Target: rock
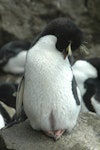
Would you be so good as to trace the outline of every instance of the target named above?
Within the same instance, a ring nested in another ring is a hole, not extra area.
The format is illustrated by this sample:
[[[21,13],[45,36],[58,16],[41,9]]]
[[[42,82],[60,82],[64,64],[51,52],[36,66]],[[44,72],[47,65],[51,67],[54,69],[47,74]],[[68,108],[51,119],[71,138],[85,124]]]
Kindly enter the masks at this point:
[[[100,118],[98,117],[94,114],[90,113],[85,113],[87,114],[81,114],[79,118],[78,123],[70,135],[65,133],[58,141],[54,141],[54,140],[50,138],[45,136],[42,132],[36,131],[33,130],[30,126],[28,121],[15,125],[13,127],[6,129],[2,130],[0,133],[0,150],[40,150],[63,150],[100,150]]]
[[[0,0],[0,45],[2,45],[7,42],[16,39],[21,39],[30,41],[34,39],[38,33],[42,30],[45,25],[53,19],[59,17],[64,17],[73,19],[86,33],[90,34],[91,28],[91,26],[88,26],[91,21],[91,17],[90,19],[86,12],[86,7],[84,1],[85,0],[76,0],[75,2],[72,0],[47,0],[40,0],[42,1],[37,0],[31,1],[33,0],[20,0],[22,1],[16,0],[9,0],[11,1],[5,0]]]
[[[64,17],[72,19],[83,31],[85,34],[85,41],[88,42],[87,46],[95,43],[99,44],[100,42],[100,30],[99,26],[100,26],[99,4],[99,0],[93,1],[95,0],[76,0],[75,2],[72,0],[49,0],[33,0],[35,1],[29,0],[20,0],[22,1],[16,0],[9,0],[11,1],[5,0],[0,0],[0,46],[1,46],[10,41],[14,40],[19,39],[32,42],[36,36],[37,36],[46,25],[49,22],[55,18],[60,17]],[[90,48],[89,51],[91,52]]]
[[[100,21],[100,12],[99,14],[100,8],[100,1],[98,0],[93,1],[95,0],[86,0],[87,2],[87,6],[89,13],[91,16],[92,17],[96,20],[96,19]]]
[[[84,0],[86,1],[87,9],[89,20],[89,25],[88,23],[89,27],[89,29],[90,27],[92,31],[91,35],[92,33],[92,41],[95,43],[100,43],[100,33],[99,35],[100,31],[100,12],[99,14],[100,8],[100,1],[98,0],[93,1],[95,0]]]

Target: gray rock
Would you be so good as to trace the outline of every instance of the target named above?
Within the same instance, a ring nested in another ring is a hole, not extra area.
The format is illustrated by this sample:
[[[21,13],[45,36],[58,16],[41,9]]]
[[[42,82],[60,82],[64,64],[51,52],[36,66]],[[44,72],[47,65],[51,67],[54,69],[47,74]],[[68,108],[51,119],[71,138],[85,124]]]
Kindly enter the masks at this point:
[[[100,12],[99,14],[100,8],[100,1],[98,0],[93,1],[95,0],[87,0],[87,6],[89,13],[91,16],[92,17],[96,20],[96,19],[100,21]]]
[[[91,42],[92,44],[96,43],[99,44],[100,42],[100,15],[99,16],[100,1],[98,0],[74,0],[76,1],[70,0],[33,0],[35,1],[29,0],[0,0],[0,46],[1,46],[8,42],[13,40],[18,39],[29,41],[33,41],[37,34],[41,32],[41,31],[46,25],[49,22],[53,19],[59,17],[64,17],[72,19],[84,32],[86,36],[85,37],[85,41],[88,42],[87,47],[91,46]],[[91,49],[88,50],[91,52]],[[95,51],[94,55],[97,52]]]
[[[92,38],[92,41],[96,43],[100,43],[100,12],[99,14],[100,8],[100,0],[85,0],[87,3],[87,13],[89,18],[89,22],[88,27],[91,28],[92,32],[91,32],[93,40]]]
[[[53,19],[59,17],[64,17],[73,19],[87,34],[91,34],[91,24],[89,27],[89,24],[91,21],[92,20],[90,16],[87,15],[87,9],[85,5],[84,0],[74,0],[76,1],[70,0],[40,0],[42,1],[37,0],[31,1],[33,0],[0,0],[0,45],[1,45],[7,42],[8,41],[16,39],[33,40],[36,35],[42,30],[45,25]]]
[[[85,113],[87,114],[81,114],[79,118],[78,123],[74,129],[71,134],[69,134],[65,133],[58,141],[54,141],[54,140],[50,138],[45,136],[42,132],[36,131],[33,130],[30,126],[28,121],[15,125],[13,127],[6,129],[2,130],[0,133],[0,150],[34,150],[32,149],[37,150],[100,150],[100,119],[95,114],[89,113]]]
[[[72,17],[74,20],[77,14],[78,16],[79,14],[79,9],[75,9],[75,6],[77,7],[78,3],[80,6],[79,8],[81,9],[81,4],[83,3],[78,0],[76,0],[76,3],[74,6],[72,1],[66,0],[60,0],[58,1],[54,0],[48,1],[50,0],[41,0],[43,1],[35,0],[34,1],[28,0],[20,0],[22,1],[16,0],[9,0],[11,1],[5,0],[0,0],[0,14],[1,18],[0,23],[1,21],[0,26],[3,31],[8,31],[6,32],[10,33],[16,37],[23,39],[30,39],[40,31],[46,23],[54,18],[61,16]],[[70,9],[71,5],[73,5],[74,7],[74,9]],[[75,16],[75,12],[76,10],[76,14]]]

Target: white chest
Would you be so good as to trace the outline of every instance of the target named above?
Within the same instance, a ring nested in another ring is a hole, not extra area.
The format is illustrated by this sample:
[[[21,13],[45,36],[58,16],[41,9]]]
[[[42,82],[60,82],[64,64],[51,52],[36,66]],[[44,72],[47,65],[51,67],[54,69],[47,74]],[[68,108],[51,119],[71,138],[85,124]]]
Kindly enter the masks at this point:
[[[73,76],[71,68],[68,59],[64,60],[62,55],[61,54],[61,53],[54,49],[53,45],[51,50],[44,49],[38,51],[38,47],[35,47],[34,50],[29,52],[27,59],[25,71],[25,80],[24,101],[24,108],[33,128],[38,129],[47,130],[51,130],[51,127],[52,121],[49,120],[53,120],[54,124],[54,130],[61,128],[68,128],[69,130],[75,125],[78,115],[80,109],[79,105],[78,107],[77,105],[72,92],[72,82]],[[51,118],[51,114],[53,115],[52,119],[49,118]]]

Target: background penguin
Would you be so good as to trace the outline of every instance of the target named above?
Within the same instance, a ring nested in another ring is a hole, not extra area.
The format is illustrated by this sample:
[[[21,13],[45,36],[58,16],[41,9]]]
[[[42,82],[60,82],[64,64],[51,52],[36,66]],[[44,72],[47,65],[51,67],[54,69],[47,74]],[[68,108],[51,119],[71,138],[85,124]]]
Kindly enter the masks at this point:
[[[29,49],[30,45],[30,43],[28,42],[17,40],[18,41],[13,41],[6,44],[2,47],[1,46],[0,53],[0,70],[7,73],[16,74],[22,74],[24,71],[24,67],[26,58],[27,50]]]
[[[9,115],[5,108],[0,104],[0,129],[4,128],[7,124],[9,124],[12,120]]]
[[[16,113],[15,109],[16,105],[16,95],[18,84],[14,83],[1,83],[0,86],[0,129],[6,126],[12,122],[14,121],[15,117],[15,113]]]
[[[70,132],[76,124],[80,110],[80,106],[81,96],[75,81],[71,67],[68,54],[69,50],[65,50],[71,42],[71,48],[74,52],[81,44],[83,39],[83,35],[79,28],[71,21],[64,18],[58,18],[49,23],[45,29],[40,34],[33,43],[31,47],[28,52],[27,57],[25,68],[25,73],[20,85],[17,97],[16,109],[17,113],[17,117],[19,118],[21,113],[22,107],[22,102],[26,114],[29,120],[32,127],[37,130],[42,130],[45,134],[54,138],[54,139],[58,139],[63,133],[66,130]]]
[[[73,71],[79,88],[81,92],[83,98],[82,105],[82,111],[84,112],[89,111],[96,112],[99,116],[100,114],[100,58],[94,57],[96,58],[92,58],[85,60],[80,60],[76,61],[74,65],[73,66]]]

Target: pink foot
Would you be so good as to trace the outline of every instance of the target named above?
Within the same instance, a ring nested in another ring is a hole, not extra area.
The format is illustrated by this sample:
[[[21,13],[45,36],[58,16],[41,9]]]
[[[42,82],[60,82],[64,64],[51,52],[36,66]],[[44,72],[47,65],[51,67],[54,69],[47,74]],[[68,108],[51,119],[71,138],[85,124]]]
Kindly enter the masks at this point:
[[[59,130],[53,131],[49,130],[51,131],[44,131],[45,134],[50,137],[54,138],[54,140],[58,140],[62,135],[65,131],[66,130]]]
[[[60,138],[65,131],[66,130],[59,130],[55,131],[54,135],[54,139],[57,140]]]

